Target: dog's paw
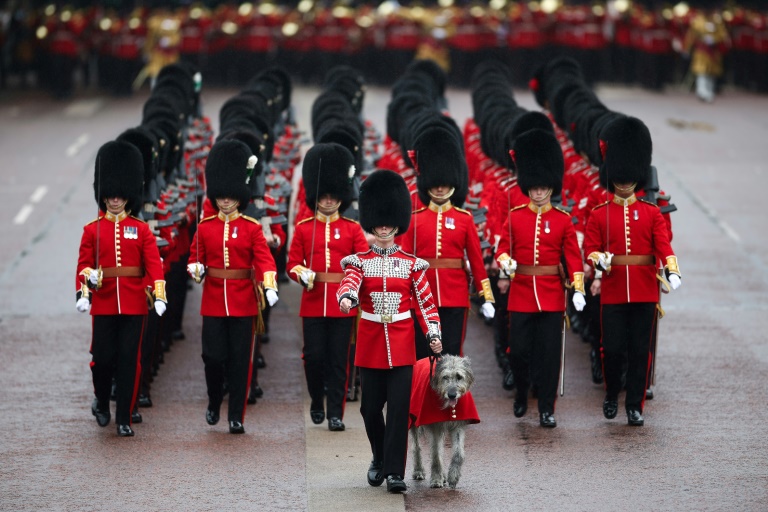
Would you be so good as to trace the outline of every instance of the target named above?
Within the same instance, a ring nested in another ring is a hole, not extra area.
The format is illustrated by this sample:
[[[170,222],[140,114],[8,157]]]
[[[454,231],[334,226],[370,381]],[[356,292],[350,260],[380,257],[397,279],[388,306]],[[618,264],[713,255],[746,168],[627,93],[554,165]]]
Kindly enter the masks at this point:
[[[455,489],[458,483],[458,479],[452,480],[453,479],[449,479],[446,485],[452,489]]]
[[[412,473],[412,478],[415,480],[424,480],[425,478],[425,472],[422,470],[414,470]]]
[[[444,487],[444,483],[443,480],[431,480],[430,485],[431,488],[440,488]]]

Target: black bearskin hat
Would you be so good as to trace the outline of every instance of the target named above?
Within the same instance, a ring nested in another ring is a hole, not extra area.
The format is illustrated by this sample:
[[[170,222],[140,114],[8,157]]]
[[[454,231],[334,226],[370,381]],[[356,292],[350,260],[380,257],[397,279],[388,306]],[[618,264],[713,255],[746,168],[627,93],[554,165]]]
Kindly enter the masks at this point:
[[[534,129],[523,133],[515,139],[512,158],[517,168],[518,183],[523,193],[528,194],[530,188],[542,186],[552,189],[552,196],[557,196],[561,193],[564,171],[564,161],[561,147],[553,134],[539,129]]]
[[[251,188],[249,184],[250,180],[255,179],[254,170],[257,159],[246,144],[238,140],[232,139],[225,139],[215,143],[210,151],[206,162],[205,173],[207,188],[206,194],[215,207],[217,198],[232,198],[239,201],[238,209],[242,212],[247,206],[251,197]]]
[[[153,133],[143,126],[128,129],[121,133],[116,140],[128,142],[136,147],[141,153],[143,158],[144,178],[145,186],[157,177],[159,163],[158,158],[158,142]]]
[[[328,193],[342,202],[338,211],[343,212],[348,208],[352,200],[352,181],[355,174],[354,157],[348,149],[340,144],[334,143],[318,143],[309,149],[304,158],[302,166],[302,177],[306,193],[305,202],[310,209],[315,210],[317,199]]]
[[[371,233],[374,228],[380,226],[392,226],[397,227],[400,234],[404,234],[410,225],[412,204],[407,185],[401,176],[391,170],[377,170],[365,179],[360,187],[359,206],[360,224],[365,231]]]
[[[144,163],[141,152],[134,145],[124,141],[110,141],[101,146],[96,157],[94,176],[94,197],[100,209],[106,212],[106,207],[103,201],[104,198],[119,197],[127,200],[126,209],[138,215],[141,208],[143,189]]]
[[[643,189],[649,177],[652,157],[652,142],[649,130],[642,121],[634,117],[626,116],[614,120],[605,126],[600,133],[599,142],[602,161],[600,168],[600,183],[610,191],[614,191],[613,183],[637,183],[637,190]]]
[[[434,125],[424,129],[417,136],[413,144],[412,164],[417,172],[417,186],[419,198],[424,205],[430,204],[429,189],[441,185],[447,185],[456,189],[450,201],[456,206],[462,207],[468,193],[468,171],[461,140],[447,128]]]

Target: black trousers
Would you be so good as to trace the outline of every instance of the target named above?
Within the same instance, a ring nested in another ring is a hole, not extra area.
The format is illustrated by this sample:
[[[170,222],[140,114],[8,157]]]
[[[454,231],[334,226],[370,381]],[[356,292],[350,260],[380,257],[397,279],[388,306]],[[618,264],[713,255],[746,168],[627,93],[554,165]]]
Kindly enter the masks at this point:
[[[443,354],[450,355],[461,356],[462,352],[466,328],[466,320],[468,308],[449,308],[438,308],[438,313],[441,323]],[[417,319],[414,317],[415,330],[416,350],[417,359],[425,358],[433,354],[433,353]]]
[[[627,410],[632,409],[642,410],[646,389],[651,339],[656,319],[656,303],[627,303],[625,304],[603,304],[601,310],[603,371],[605,376],[606,392],[609,398],[616,399],[622,387],[622,374],[624,361],[627,360],[626,389],[625,406]]]
[[[113,374],[116,382],[116,408],[115,417],[116,423],[130,425],[131,421],[131,414],[139,385],[140,369],[140,350],[146,315],[93,315],[93,322],[91,351],[92,357],[91,367],[95,396],[101,404],[109,404]]]
[[[561,358],[561,350],[563,319],[563,312],[550,312],[528,313],[510,312],[510,361],[518,394],[527,394],[532,381],[538,389],[538,412],[554,413]]]
[[[251,372],[252,356],[254,341],[254,317],[221,317],[203,316],[202,337],[202,354],[210,408],[217,411],[223,400],[223,385],[225,373],[229,390],[228,421],[243,421]]]
[[[411,386],[413,366],[401,366],[390,369],[380,369],[360,368],[361,384],[361,411],[374,460],[383,462],[382,476],[394,474],[404,476],[406,462]],[[387,407],[386,424],[384,419],[383,410],[385,403]]]
[[[148,397],[150,396],[151,384],[153,379],[152,374],[152,365],[156,355],[155,350],[161,350],[158,343],[160,326],[163,321],[157,314],[153,308],[148,311],[147,321],[145,323],[144,335],[142,345],[140,350],[141,354],[141,372],[140,393]]]
[[[345,406],[349,365],[349,347],[355,318],[303,317],[303,333],[304,343],[302,355],[307,386],[314,408],[322,405],[324,396],[327,396],[327,416],[342,419]]]

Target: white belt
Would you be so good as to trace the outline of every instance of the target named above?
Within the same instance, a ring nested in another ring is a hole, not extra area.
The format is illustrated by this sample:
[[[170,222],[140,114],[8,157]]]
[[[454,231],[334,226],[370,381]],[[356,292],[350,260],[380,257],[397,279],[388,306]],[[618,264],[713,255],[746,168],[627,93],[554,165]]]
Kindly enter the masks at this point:
[[[361,318],[367,320],[379,323],[392,323],[412,318],[411,317],[411,313],[409,311],[395,314],[393,315],[387,315],[375,314],[362,311],[361,314]]]

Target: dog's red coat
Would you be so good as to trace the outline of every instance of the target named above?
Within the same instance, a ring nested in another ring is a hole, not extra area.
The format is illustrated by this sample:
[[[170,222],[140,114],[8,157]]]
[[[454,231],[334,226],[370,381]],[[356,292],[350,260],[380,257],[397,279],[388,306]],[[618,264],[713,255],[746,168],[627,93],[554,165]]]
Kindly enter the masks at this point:
[[[452,418],[452,408],[441,409],[443,402],[430,385],[430,362],[428,357],[417,361],[413,368],[413,372],[410,407],[410,420],[409,427],[426,425],[446,421],[467,421],[471,424],[480,423],[480,418],[470,391],[459,399],[455,409],[457,418]]]

